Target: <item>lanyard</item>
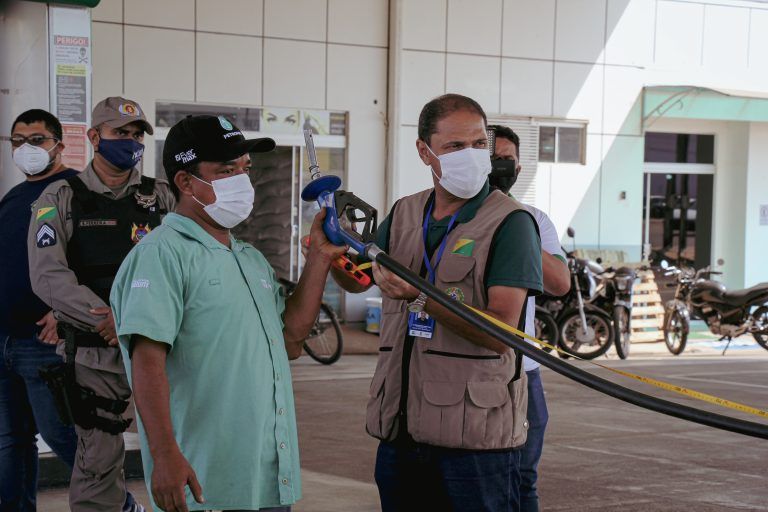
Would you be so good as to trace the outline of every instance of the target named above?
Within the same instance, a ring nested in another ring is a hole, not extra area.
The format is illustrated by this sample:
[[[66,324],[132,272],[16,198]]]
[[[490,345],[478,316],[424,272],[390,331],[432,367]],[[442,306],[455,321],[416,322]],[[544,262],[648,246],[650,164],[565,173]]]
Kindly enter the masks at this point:
[[[434,266],[432,266],[426,249],[427,245],[427,237],[429,220],[431,216],[434,204],[433,200],[429,207],[423,222],[423,241],[424,249],[423,258],[428,274],[430,283],[434,285],[436,280],[435,272],[442,258],[447,242],[448,237],[453,227],[457,217],[461,211],[460,209],[452,215],[445,233],[440,244],[435,260]]]

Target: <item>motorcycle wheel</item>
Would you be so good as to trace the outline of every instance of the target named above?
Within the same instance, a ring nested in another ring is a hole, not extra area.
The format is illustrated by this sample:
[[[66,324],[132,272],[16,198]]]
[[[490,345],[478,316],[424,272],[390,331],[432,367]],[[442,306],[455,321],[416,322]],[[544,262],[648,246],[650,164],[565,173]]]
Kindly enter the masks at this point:
[[[678,309],[674,308],[668,311],[664,325],[664,341],[669,351],[674,355],[678,355],[682,353],[686,345],[689,328],[687,319],[679,313]]]
[[[768,306],[761,306],[753,313],[753,317],[756,322],[761,325],[761,329],[752,333],[758,344],[765,349],[768,350]]]
[[[566,354],[584,359],[593,359],[605,353],[613,343],[614,334],[611,317],[602,311],[590,309],[585,311],[587,327],[593,331],[591,339],[587,341],[581,340],[577,337],[582,329],[581,318],[578,309],[573,309],[562,316],[560,320],[560,335],[559,346]]]
[[[546,310],[540,311],[537,306],[534,322],[535,332],[535,337],[540,340],[545,342],[554,347],[556,347],[558,343],[558,329],[557,324],[551,314],[549,314]],[[552,351],[551,347],[542,346],[541,349],[548,353]]]
[[[622,359],[627,359],[630,352],[630,339],[631,335],[630,320],[630,315],[628,309],[623,306],[615,306],[613,310],[614,341],[617,354]]]

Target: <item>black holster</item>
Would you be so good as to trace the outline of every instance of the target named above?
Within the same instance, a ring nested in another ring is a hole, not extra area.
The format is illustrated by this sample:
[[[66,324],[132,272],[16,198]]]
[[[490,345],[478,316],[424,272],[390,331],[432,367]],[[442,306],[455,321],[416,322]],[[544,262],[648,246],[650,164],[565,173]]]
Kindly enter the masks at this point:
[[[85,429],[96,428],[114,435],[121,434],[131,425],[131,419],[113,419],[105,418],[97,414],[97,408],[116,415],[122,414],[128,408],[128,401],[103,397],[98,395],[90,389],[80,386],[76,381],[75,374],[75,359],[77,348],[84,346],[107,346],[103,342],[99,345],[94,344],[94,334],[83,331],[69,324],[59,321],[58,326],[58,333],[60,338],[64,339],[65,355],[65,362],[56,363],[40,368],[39,373],[53,394],[58,414],[63,423],[68,425],[75,424]],[[85,343],[80,344],[79,339]]]

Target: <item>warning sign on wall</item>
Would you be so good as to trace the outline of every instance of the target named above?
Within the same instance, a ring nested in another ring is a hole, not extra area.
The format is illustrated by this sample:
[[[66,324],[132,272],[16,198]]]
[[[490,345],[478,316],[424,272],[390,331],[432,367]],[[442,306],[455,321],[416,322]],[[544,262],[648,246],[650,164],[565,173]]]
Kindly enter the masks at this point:
[[[65,149],[63,153],[63,163],[73,169],[81,170],[87,165],[89,153],[86,133],[90,124],[91,104],[91,26],[89,10],[84,8],[51,6],[49,10],[51,38],[50,43],[51,69],[51,110],[61,121],[63,128]]]
[[[87,129],[85,125],[81,124],[74,124],[62,123],[63,133],[63,142],[65,146],[65,150],[62,157],[63,164],[68,167],[77,170],[82,170],[87,166],[89,156],[88,149],[88,143],[86,133]]]

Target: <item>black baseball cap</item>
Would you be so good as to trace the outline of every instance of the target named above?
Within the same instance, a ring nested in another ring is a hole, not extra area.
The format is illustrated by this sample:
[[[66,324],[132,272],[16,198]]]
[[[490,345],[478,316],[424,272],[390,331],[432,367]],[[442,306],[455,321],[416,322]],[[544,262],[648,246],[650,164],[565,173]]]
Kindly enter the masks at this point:
[[[232,160],[251,152],[269,152],[275,148],[275,141],[270,138],[246,139],[238,128],[224,116],[202,115],[186,116],[170,129],[166,138],[163,153],[163,165],[167,173],[188,167],[193,164],[205,161],[212,162],[224,162]]]

